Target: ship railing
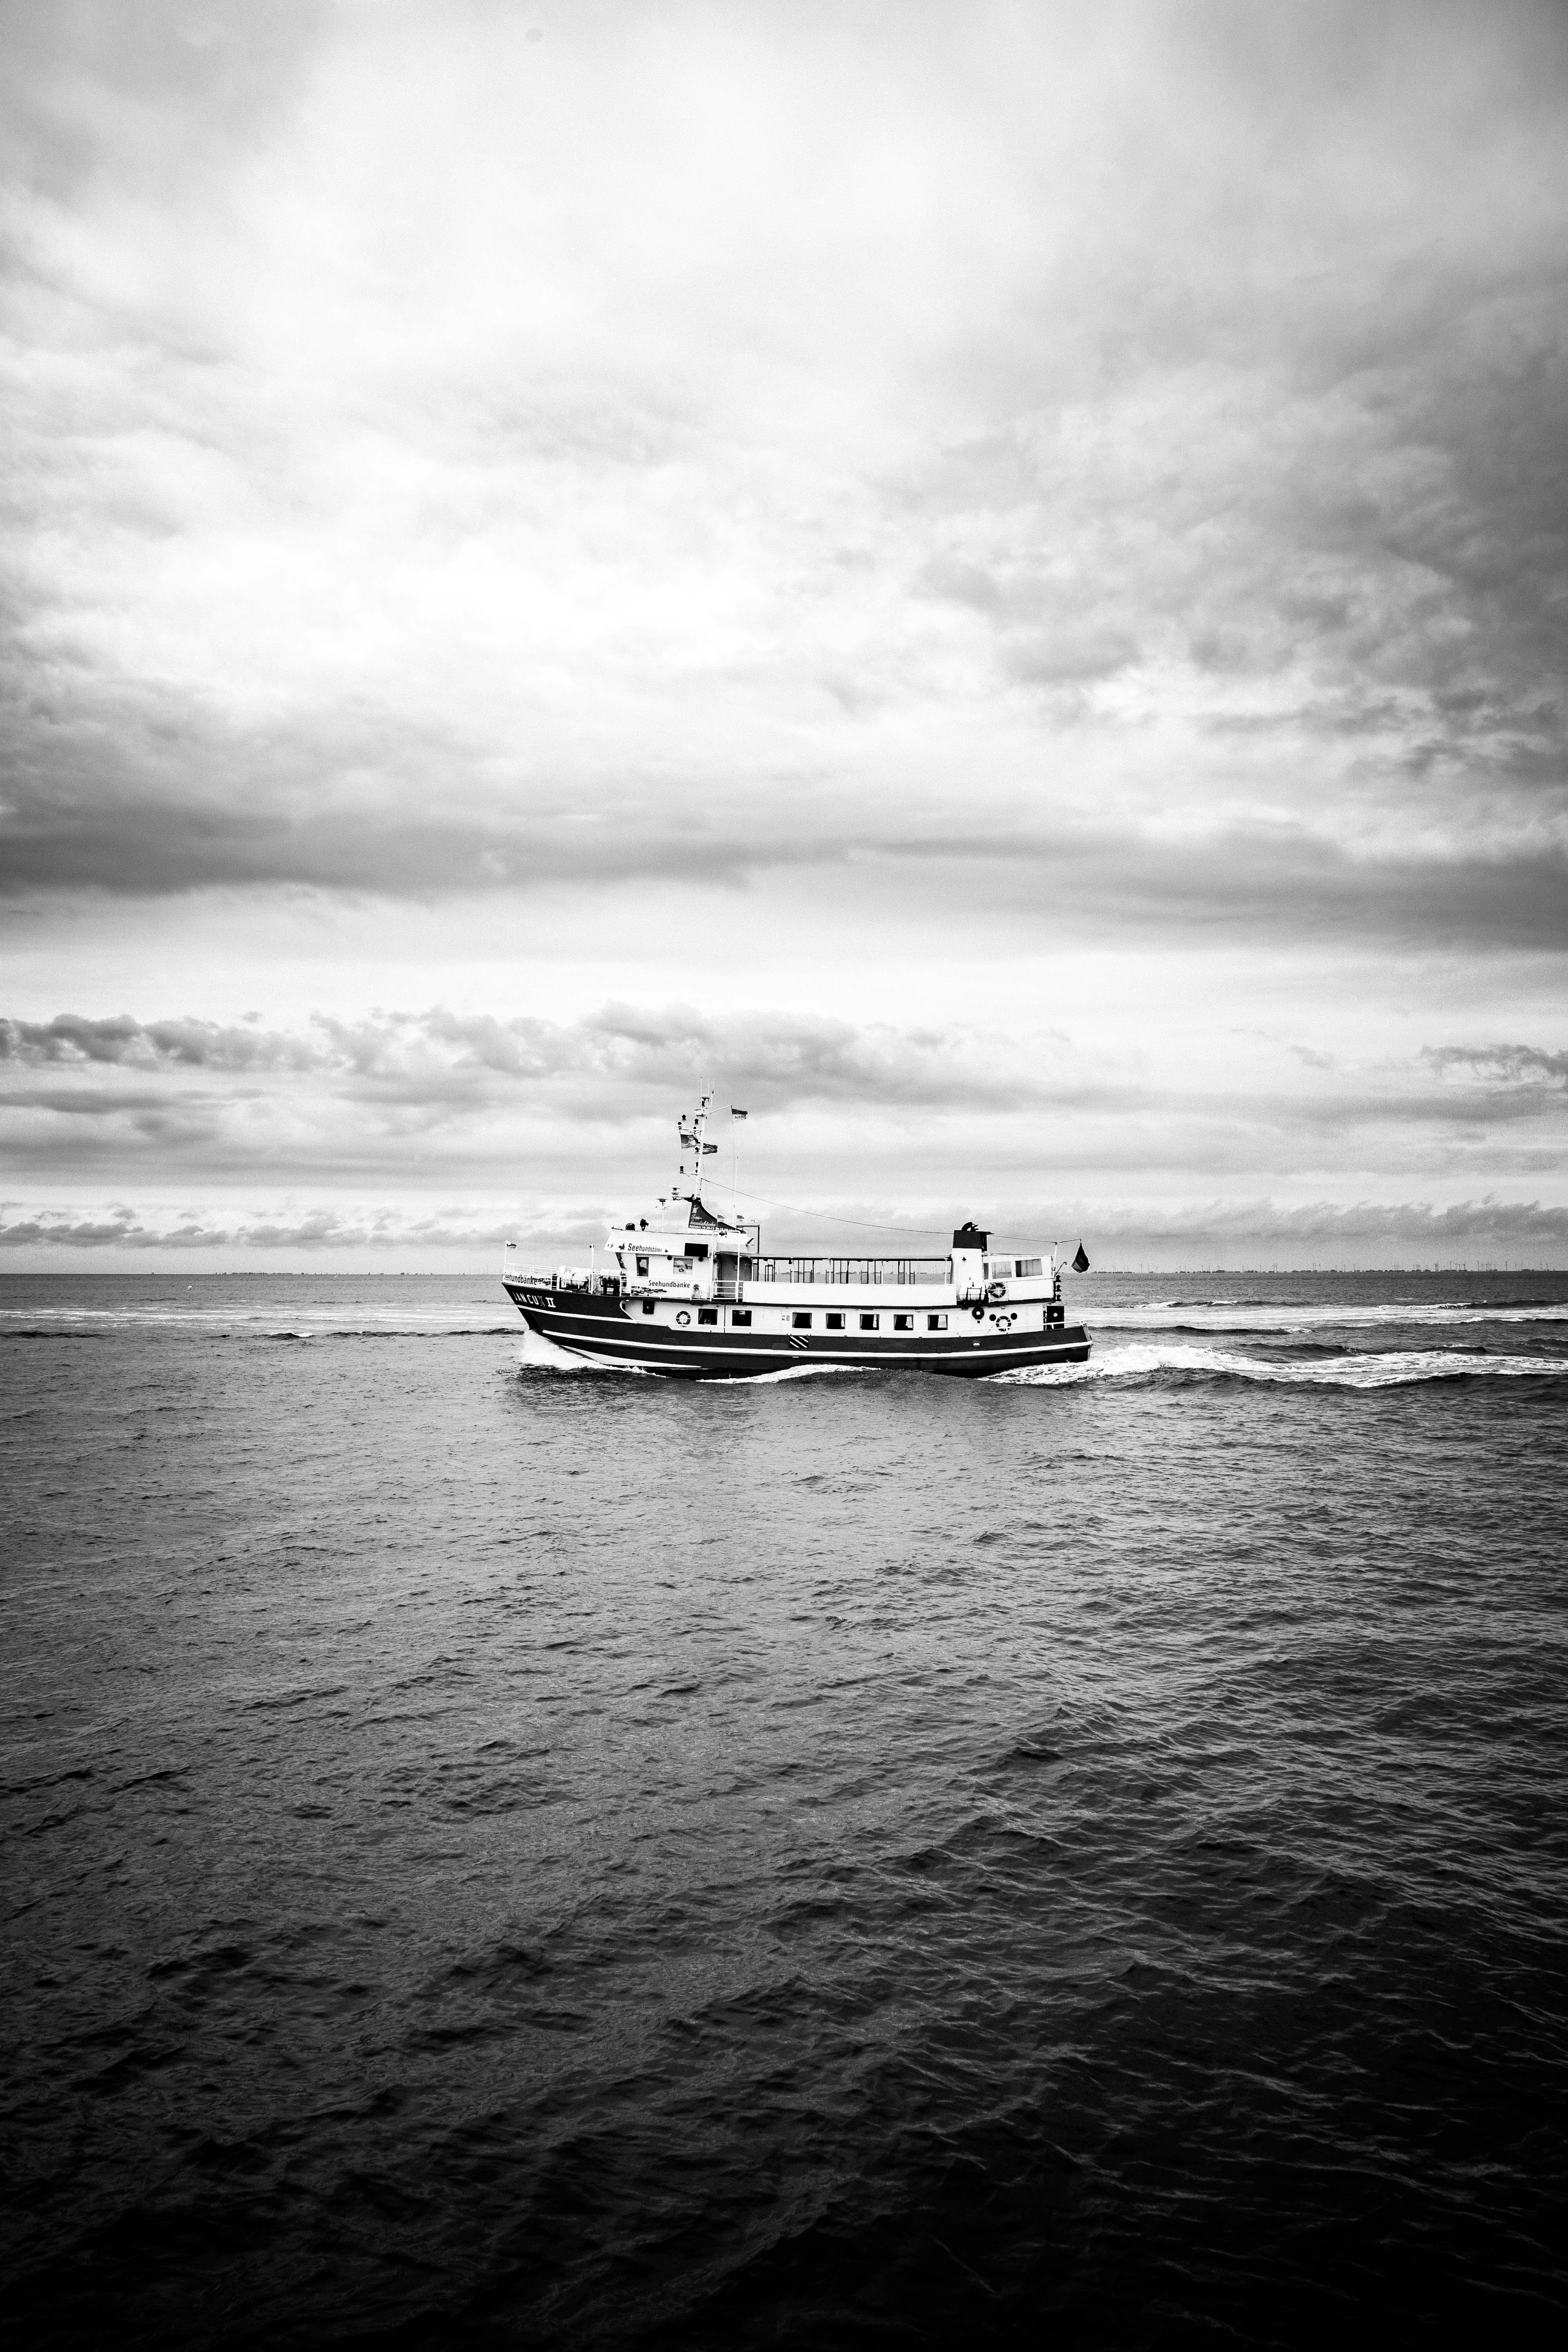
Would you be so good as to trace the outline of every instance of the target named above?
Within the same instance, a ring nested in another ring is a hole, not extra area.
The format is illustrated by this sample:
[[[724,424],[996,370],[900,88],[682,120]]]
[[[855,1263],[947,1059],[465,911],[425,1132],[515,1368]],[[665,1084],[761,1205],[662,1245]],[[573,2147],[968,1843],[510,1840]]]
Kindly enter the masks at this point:
[[[619,1289],[619,1276],[601,1275],[584,1267],[559,1267],[550,1270],[522,1270],[509,1264],[505,1269],[507,1279],[531,1286],[564,1291],[600,1293]]]
[[[913,1285],[943,1283],[950,1278],[950,1260],[946,1257],[842,1257],[781,1255],[759,1259],[756,1278],[764,1283],[784,1285],[909,1286]]]

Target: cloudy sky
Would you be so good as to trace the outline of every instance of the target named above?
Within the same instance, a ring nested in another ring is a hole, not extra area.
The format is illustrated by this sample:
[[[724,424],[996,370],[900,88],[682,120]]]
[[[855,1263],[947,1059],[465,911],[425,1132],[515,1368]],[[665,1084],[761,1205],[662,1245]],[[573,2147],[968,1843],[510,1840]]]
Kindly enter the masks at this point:
[[[0,0],[5,521],[0,545],[0,1234],[21,1265],[488,1263],[502,1232],[553,1248],[647,1202],[671,1173],[672,1120],[705,1082],[749,1108],[740,1183],[762,1198],[920,1227],[967,1212],[1025,1237],[1080,1231],[1107,1263],[1568,1262],[1568,22],[1559,0],[1144,6],[721,0]],[[827,1233],[766,1208],[773,1234]]]

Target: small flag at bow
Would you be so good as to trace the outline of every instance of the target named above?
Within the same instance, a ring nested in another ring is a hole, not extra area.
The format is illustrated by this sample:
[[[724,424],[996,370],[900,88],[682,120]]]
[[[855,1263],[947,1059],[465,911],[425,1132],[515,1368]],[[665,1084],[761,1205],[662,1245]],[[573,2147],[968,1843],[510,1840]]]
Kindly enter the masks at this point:
[[[747,1110],[731,1106],[731,1119],[746,1119],[748,1116]]]
[[[1074,1271],[1080,1274],[1088,1272],[1091,1265],[1080,1241],[1071,1265]]]

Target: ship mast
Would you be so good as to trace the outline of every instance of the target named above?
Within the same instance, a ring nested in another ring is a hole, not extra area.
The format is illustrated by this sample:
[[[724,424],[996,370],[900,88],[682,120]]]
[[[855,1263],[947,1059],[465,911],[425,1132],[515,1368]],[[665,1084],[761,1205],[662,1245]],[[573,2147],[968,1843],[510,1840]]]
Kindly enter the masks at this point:
[[[685,1194],[681,1190],[681,1180],[685,1174],[685,1161],[680,1163],[676,1184],[671,1190],[675,1198],[684,1197],[699,1206],[702,1206],[701,1191],[705,1151],[716,1150],[717,1147],[704,1145],[704,1132],[709,1108],[713,1097],[710,1088],[701,1096],[696,1113],[682,1116],[678,1124],[679,1141],[683,1150],[689,1150],[692,1156],[693,1189]]]

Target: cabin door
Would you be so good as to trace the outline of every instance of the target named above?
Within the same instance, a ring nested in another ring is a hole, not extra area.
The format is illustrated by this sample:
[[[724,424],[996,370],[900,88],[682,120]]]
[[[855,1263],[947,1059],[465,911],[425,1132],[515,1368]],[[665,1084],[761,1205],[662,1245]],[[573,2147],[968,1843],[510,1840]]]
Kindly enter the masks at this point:
[[[715,1255],[715,1295],[718,1299],[732,1301],[739,1297],[740,1261],[738,1254],[720,1252]]]

